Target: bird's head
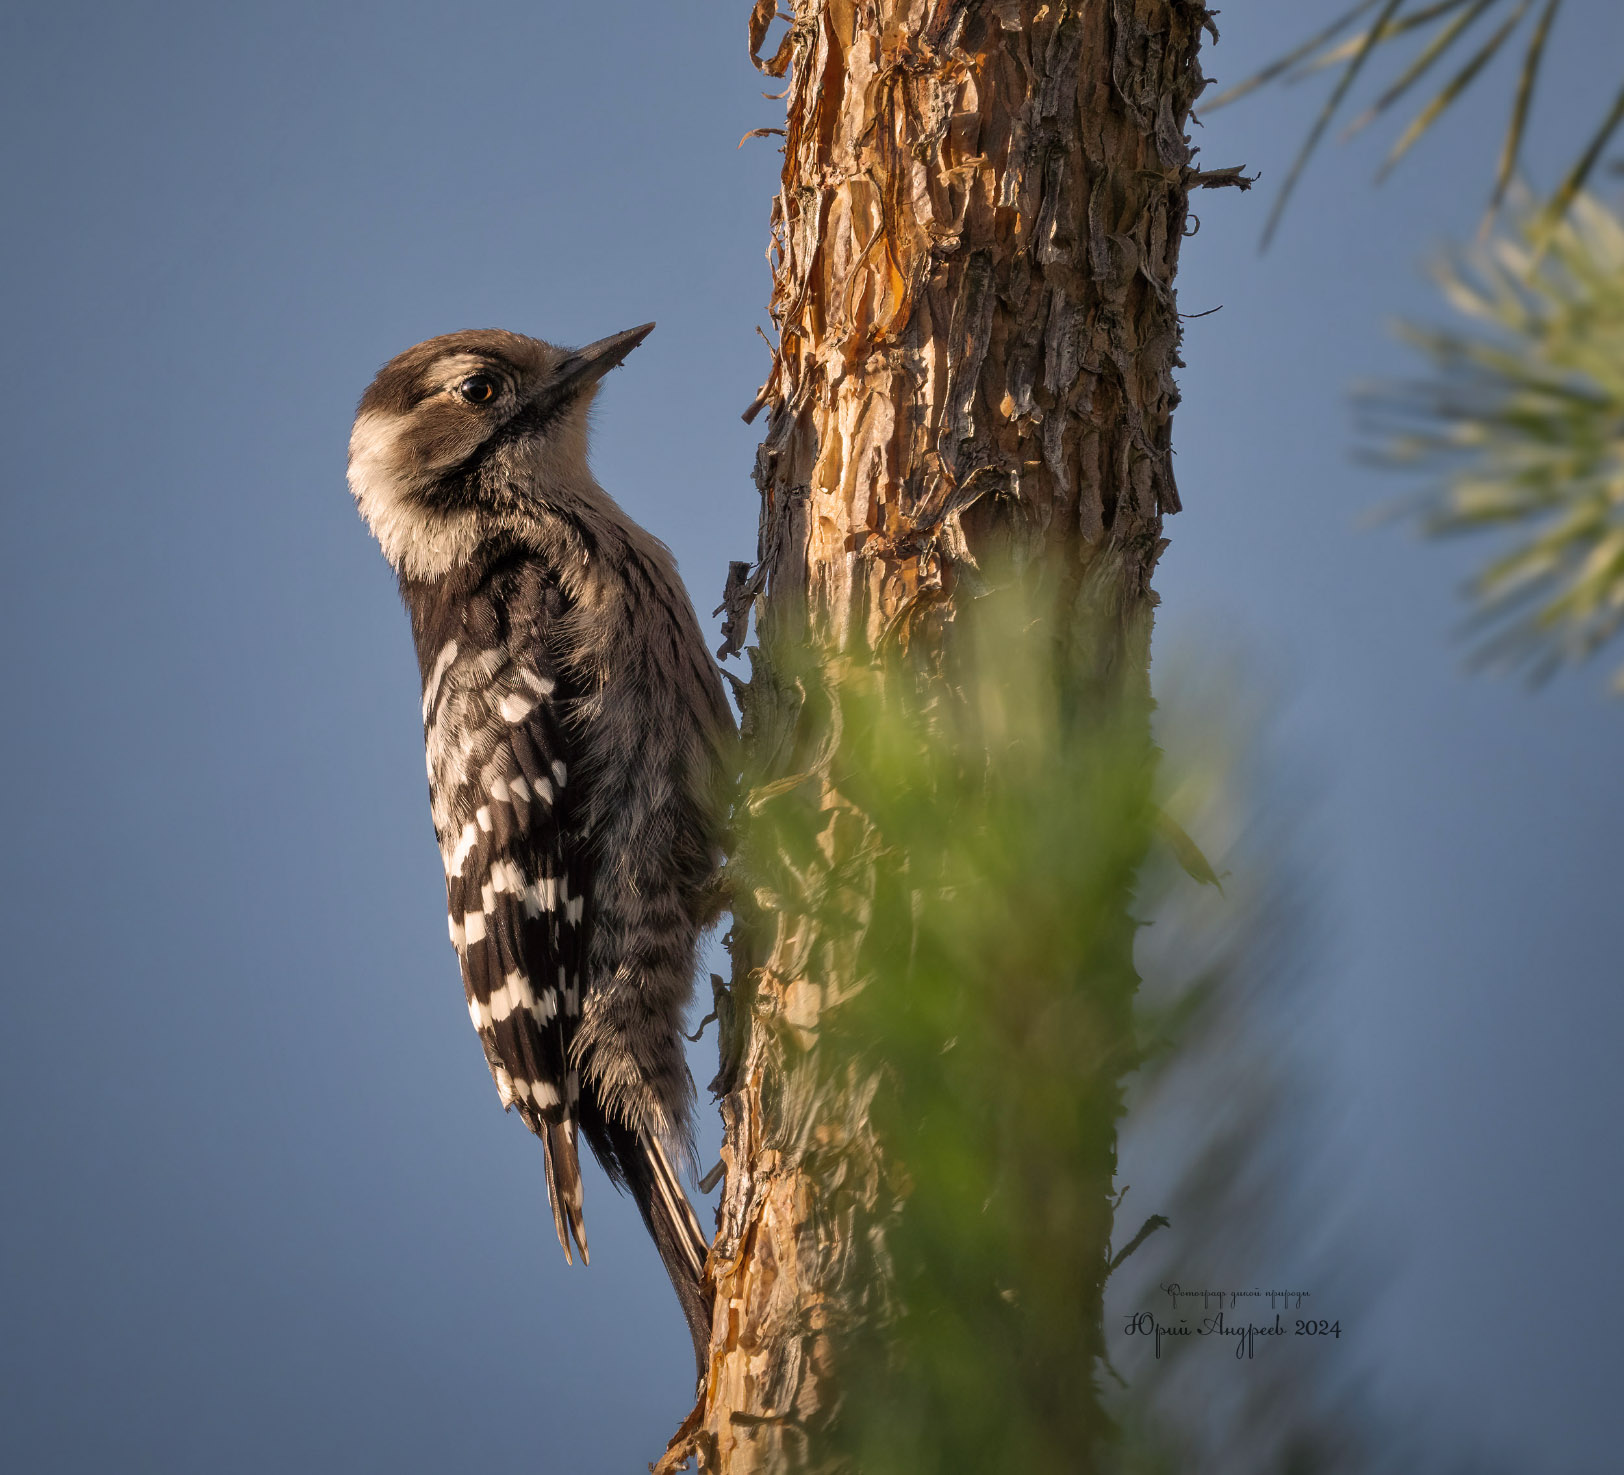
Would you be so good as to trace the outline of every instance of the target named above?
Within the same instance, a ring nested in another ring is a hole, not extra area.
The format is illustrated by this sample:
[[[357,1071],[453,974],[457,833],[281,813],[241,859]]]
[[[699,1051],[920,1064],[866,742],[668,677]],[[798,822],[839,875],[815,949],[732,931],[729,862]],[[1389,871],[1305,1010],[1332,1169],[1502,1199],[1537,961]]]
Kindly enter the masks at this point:
[[[348,480],[360,511],[397,572],[423,579],[442,574],[472,550],[494,514],[509,510],[513,478],[486,474],[499,465],[541,492],[591,484],[587,464],[587,411],[598,382],[652,331],[652,322],[573,351],[503,330],[471,330],[432,338],[401,353],[381,369],[360,401],[350,441]],[[482,505],[500,495],[503,505]]]

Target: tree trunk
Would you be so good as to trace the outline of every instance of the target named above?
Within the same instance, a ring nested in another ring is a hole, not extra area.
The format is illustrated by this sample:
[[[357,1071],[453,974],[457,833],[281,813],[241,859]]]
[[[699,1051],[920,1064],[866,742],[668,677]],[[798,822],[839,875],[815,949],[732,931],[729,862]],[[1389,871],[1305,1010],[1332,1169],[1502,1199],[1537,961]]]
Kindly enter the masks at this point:
[[[824,774],[820,800],[837,832],[846,800],[828,776],[831,734],[769,656],[787,642],[862,655],[889,640],[928,643],[991,556],[1058,589],[1085,677],[1148,695],[1150,576],[1162,546],[1162,515],[1178,510],[1169,443],[1181,329],[1172,289],[1194,173],[1184,127],[1202,82],[1197,57],[1206,10],[1172,0],[794,0],[794,21],[764,71],[790,77],[783,182],[772,211],[773,313],[781,342],[755,408],[770,412],[755,471],[762,501],[757,564],[734,566],[726,593],[728,647],[738,650],[753,611],[759,642],[741,698],[754,775]],[[815,1050],[827,979],[843,976],[806,924],[735,897],[734,982],[721,1007],[725,1188],[711,1266],[717,1305],[707,1387],[661,1467],[695,1455],[702,1470],[733,1474],[813,1468],[813,1432],[836,1411],[827,1331],[866,1290],[851,1277],[851,1247],[880,1209],[879,1149],[868,1137],[861,1082],[835,1095],[797,1092],[794,1053]],[[1103,1205],[1110,1202],[1115,1154],[1084,1166]],[[761,0],[751,18],[752,53],[760,57],[775,5]],[[1104,1210],[1100,1244],[1080,1248],[1104,1279],[1111,1223]]]

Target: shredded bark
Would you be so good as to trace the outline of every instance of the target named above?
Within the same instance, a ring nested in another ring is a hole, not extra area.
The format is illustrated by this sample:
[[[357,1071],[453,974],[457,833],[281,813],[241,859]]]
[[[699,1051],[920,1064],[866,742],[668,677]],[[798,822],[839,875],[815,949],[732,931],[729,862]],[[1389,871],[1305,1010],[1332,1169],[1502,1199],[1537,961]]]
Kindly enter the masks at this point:
[[[1174,286],[1192,187],[1245,184],[1238,170],[1196,171],[1185,129],[1203,83],[1197,54],[1208,11],[1180,0],[801,0],[769,55],[777,6],[762,0],[749,12],[749,53],[765,75],[789,77],[782,183],[771,210],[772,316],[780,341],[755,406],[769,412],[754,471],[761,507],[756,561],[729,567],[721,654],[742,651],[752,612],[762,639],[743,698],[745,736],[760,772],[820,784],[832,853],[842,848],[843,799],[827,775],[832,736],[806,693],[771,669],[761,649],[808,639],[857,654],[938,631],[990,553],[1045,572],[1104,636],[1077,655],[1102,677],[1147,685],[1151,581],[1166,515],[1180,508],[1170,446],[1181,333]],[[733,994],[722,1015],[723,1196],[711,1266],[717,1308],[707,1385],[659,1470],[778,1471],[809,1469],[809,1432],[836,1413],[827,1328],[874,1288],[858,1283],[852,1246],[876,1225],[883,1173],[867,1125],[864,1081],[819,1090],[792,1059],[815,1045],[823,992],[807,982],[809,958],[827,943],[773,912],[770,898],[735,898]],[[817,977],[840,978],[839,959],[823,958]]]

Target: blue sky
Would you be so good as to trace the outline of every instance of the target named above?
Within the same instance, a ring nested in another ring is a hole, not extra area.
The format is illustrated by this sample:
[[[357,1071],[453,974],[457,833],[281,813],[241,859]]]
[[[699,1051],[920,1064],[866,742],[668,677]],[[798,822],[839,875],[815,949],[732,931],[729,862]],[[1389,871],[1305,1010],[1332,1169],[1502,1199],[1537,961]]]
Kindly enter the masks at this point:
[[[599,397],[593,457],[601,482],[672,546],[703,614],[716,604],[727,561],[754,551],[753,430],[739,420],[765,372],[766,217],[780,156],[739,136],[776,116],[744,54],[744,6],[491,4],[475,9],[404,3],[14,7],[0,22],[7,231],[0,581],[11,717],[0,729],[12,840],[0,858],[9,945],[0,1062],[7,1192],[0,1214],[0,1446],[17,1469],[642,1469],[686,1408],[688,1366],[681,1320],[630,1203],[589,1181],[593,1267],[568,1271],[553,1244],[536,1145],[499,1110],[461,1002],[428,823],[409,636],[388,573],[348,501],[342,465],[353,403],[380,361],[430,333],[497,324],[577,344],[652,318],[660,327]],[[1328,151],[1263,259],[1257,232],[1312,100],[1275,93],[1210,118],[1203,161],[1261,168],[1261,193],[1202,198],[1180,285],[1189,327],[1176,441],[1185,511],[1170,523],[1158,651],[1191,649],[1216,630],[1288,693],[1274,740],[1313,781],[1333,936],[1314,980],[1344,1132],[1346,1204],[1396,1249],[1393,1288],[1359,1314],[1378,1377],[1548,1471],[1601,1468],[1619,1367],[1607,1328],[1620,1307],[1617,867],[1622,712],[1586,673],[1539,693],[1461,674],[1453,589],[1470,557],[1359,524],[1394,488],[1351,463],[1347,383],[1408,368],[1383,318],[1440,311],[1417,269],[1429,246],[1475,228],[1500,106],[1470,106],[1379,193],[1370,148]],[[1624,46],[1624,17],[1591,0],[1592,45],[1559,54],[1573,85],[1546,89],[1535,165],[1591,121]],[[1295,34],[1305,8],[1271,0],[1228,16],[1207,72],[1233,80]]]

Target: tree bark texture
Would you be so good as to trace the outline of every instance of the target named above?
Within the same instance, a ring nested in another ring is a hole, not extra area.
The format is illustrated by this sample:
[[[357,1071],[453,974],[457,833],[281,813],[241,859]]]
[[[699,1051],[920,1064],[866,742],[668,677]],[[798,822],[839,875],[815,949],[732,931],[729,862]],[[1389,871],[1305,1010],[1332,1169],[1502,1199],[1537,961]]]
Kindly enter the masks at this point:
[[[793,22],[767,58],[775,5],[761,0],[750,19],[751,50],[763,72],[788,78],[783,180],[771,212],[772,310],[780,341],[756,407],[769,413],[754,472],[762,499],[757,562],[734,565],[727,591],[726,650],[739,650],[754,613],[753,678],[740,694],[756,778],[820,772],[831,847],[840,847],[846,801],[828,775],[831,735],[812,702],[773,668],[770,651],[784,641],[861,654],[890,641],[928,643],[991,558],[1042,577],[1060,592],[1087,676],[1147,691],[1152,571],[1162,548],[1162,516],[1179,508],[1169,443],[1181,331],[1173,285],[1195,172],[1185,127],[1202,82],[1197,55],[1208,12],[1174,0],[795,0]],[[734,1474],[811,1468],[809,1434],[835,1412],[827,1330],[868,1290],[854,1282],[852,1248],[883,1217],[881,1169],[867,1131],[863,1082],[832,1093],[803,1088],[795,1057],[816,1047],[820,1015],[846,960],[822,955],[806,923],[735,896],[734,983],[721,1002],[725,1186],[710,1269],[716,1304],[707,1386],[662,1467],[694,1455],[702,1470]]]

